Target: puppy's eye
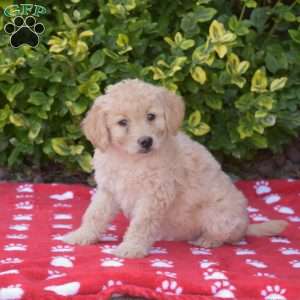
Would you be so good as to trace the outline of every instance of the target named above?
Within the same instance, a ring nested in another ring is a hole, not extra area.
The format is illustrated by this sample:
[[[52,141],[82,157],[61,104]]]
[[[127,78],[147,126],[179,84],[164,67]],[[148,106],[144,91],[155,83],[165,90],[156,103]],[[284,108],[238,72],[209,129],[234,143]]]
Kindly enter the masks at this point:
[[[119,125],[123,127],[126,127],[128,124],[128,120],[124,119],[123,119],[119,121],[118,124]]]
[[[147,119],[148,121],[152,121],[155,120],[156,116],[156,115],[152,113],[148,113],[147,115]]]

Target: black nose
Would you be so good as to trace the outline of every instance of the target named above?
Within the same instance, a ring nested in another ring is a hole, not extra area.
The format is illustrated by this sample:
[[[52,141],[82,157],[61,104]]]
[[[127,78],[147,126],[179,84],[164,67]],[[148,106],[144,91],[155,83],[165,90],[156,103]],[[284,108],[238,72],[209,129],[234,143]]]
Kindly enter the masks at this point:
[[[152,137],[144,136],[146,137],[142,137],[138,139],[138,143],[142,148],[147,150],[150,149],[151,145],[152,147],[153,141]]]

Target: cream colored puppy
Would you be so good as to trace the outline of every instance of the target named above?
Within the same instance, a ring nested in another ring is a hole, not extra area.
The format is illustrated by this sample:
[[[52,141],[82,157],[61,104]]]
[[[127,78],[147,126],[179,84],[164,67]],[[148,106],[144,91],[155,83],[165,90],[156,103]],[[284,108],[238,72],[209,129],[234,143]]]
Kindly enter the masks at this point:
[[[115,250],[114,254],[121,257],[144,257],[156,240],[187,240],[200,247],[216,247],[226,243],[237,242],[246,235],[254,235],[258,236],[279,234],[286,226],[286,221],[271,221],[261,224],[249,225],[246,198],[232,183],[230,179],[221,169],[220,165],[204,147],[178,131],[184,116],[184,104],[181,97],[165,89],[137,80],[125,80],[108,88],[105,94],[97,99],[83,122],[83,132],[96,148],[93,162],[97,187],[97,191],[83,217],[81,226],[76,230],[64,236],[63,240],[68,243],[85,245],[98,242],[100,236],[117,213],[121,210],[131,221],[121,244]]]

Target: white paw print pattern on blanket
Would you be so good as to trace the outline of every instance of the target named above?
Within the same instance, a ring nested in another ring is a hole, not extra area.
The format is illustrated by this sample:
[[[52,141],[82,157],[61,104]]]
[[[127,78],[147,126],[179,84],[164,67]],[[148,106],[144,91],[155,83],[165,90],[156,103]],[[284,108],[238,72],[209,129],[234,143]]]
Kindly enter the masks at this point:
[[[121,286],[123,284],[122,281],[118,280],[109,280],[102,286],[102,290],[104,291],[111,287],[116,286]],[[115,297],[115,294],[114,295]]]
[[[5,245],[3,249],[5,250],[3,251],[26,251],[27,249],[27,245],[21,244],[16,244],[13,243]]]
[[[157,268],[172,268],[174,267],[174,263],[172,261],[163,259],[154,259],[152,260],[151,261],[151,266]]]
[[[289,244],[291,243],[287,238],[278,236],[274,236],[276,237],[271,237],[270,240],[272,243],[280,243]]]
[[[200,261],[200,267],[203,269],[209,268],[209,267],[218,265],[219,264],[218,262],[210,261],[206,259],[204,259]]]
[[[15,258],[7,257],[9,258],[5,258],[0,260],[0,264],[18,264],[23,262],[23,259],[18,258],[14,257]]]
[[[109,242],[118,241],[118,236],[113,234],[107,233],[103,234],[102,234],[100,238],[101,241]]]
[[[294,214],[294,210],[290,207],[286,206],[277,205],[274,207],[274,211],[275,210],[280,213],[283,214]]]
[[[15,274],[19,274],[20,273],[19,270],[15,269],[11,269],[4,271],[0,272],[0,276],[9,275]]]
[[[105,246],[100,246],[101,252],[104,253],[109,254],[113,254],[114,250],[118,247],[115,245],[103,245]]]
[[[237,248],[236,250],[235,248],[236,255],[255,255],[256,253],[256,251],[254,250],[242,248]]]
[[[30,225],[28,224],[16,224],[9,226],[9,229],[19,231],[26,231],[28,230]]]
[[[34,192],[33,187],[33,185],[31,184],[22,184],[24,185],[19,185],[16,190],[18,194],[19,193],[32,193]]]
[[[263,272],[257,272],[255,275],[255,276],[260,277],[275,278],[276,278],[276,275],[271,273]]]
[[[253,213],[248,216],[254,221],[259,222],[264,222],[269,221],[269,218],[259,213]]]
[[[150,251],[148,252],[151,254],[166,254],[168,253],[166,248],[158,247],[151,247]]]
[[[256,192],[257,196],[258,195],[266,194],[271,192],[271,189],[269,185],[269,182],[265,181],[261,180],[263,181],[257,181],[254,186],[254,188]]]
[[[194,247],[190,248],[190,249],[193,255],[212,255],[211,250],[212,249],[202,248],[197,247]]]
[[[74,266],[73,263],[74,259],[75,261],[75,257],[73,256],[56,256],[54,257],[53,257],[50,263],[51,265],[55,267],[59,267],[72,268]]]
[[[68,274],[64,273],[63,273],[57,270],[48,270],[48,278],[47,276],[46,280],[56,279],[59,278],[64,277]]]
[[[300,268],[300,260],[291,260],[293,261],[289,261],[290,265],[294,268]]]
[[[122,263],[124,263],[124,259],[122,259],[115,257],[111,257],[113,258],[105,258],[101,259],[101,266],[104,267],[121,267],[125,264]]]
[[[213,268],[209,268],[203,273],[205,281],[206,280],[228,280],[228,278],[225,274],[224,271],[214,270]]]
[[[268,267],[264,262],[257,260],[250,259],[246,259],[245,262],[247,264],[257,268],[266,268]]]
[[[235,299],[235,295],[233,291],[235,290],[235,288],[229,281],[223,280],[221,281],[217,281],[213,283],[211,287],[211,291],[213,295],[215,298],[228,299]]]
[[[63,201],[72,200],[74,197],[74,193],[71,191],[67,191],[61,194],[54,194],[49,196],[49,198],[54,200]]]
[[[72,219],[72,215],[70,214],[65,214],[59,213],[61,214],[57,213],[55,215],[54,213],[53,219],[56,220],[70,220]]]
[[[268,195],[264,197],[263,198],[263,199],[265,203],[270,205],[271,204],[276,203],[281,200],[281,196],[278,194],[272,194]]]
[[[19,202],[15,204],[15,208],[19,210],[32,210],[34,206],[33,207],[33,203],[30,201],[21,201],[23,202]]]
[[[261,291],[261,295],[263,296],[265,300],[287,300],[285,296],[284,295],[286,291],[287,290],[282,288],[278,285],[273,285],[275,286],[267,285],[264,290]]]
[[[17,215],[13,215],[13,220],[16,221],[31,221],[32,219],[32,214],[15,214]]]
[[[0,300],[17,300],[21,299],[24,293],[24,291],[21,284],[13,284],[15,285],[10,285],[6,287],[1,287],[0,290]]]
[[[158,275],[161,275],[169,278],[176,279],[177,275],[175,272],[163,271],[156,271],[157,276]]]
[[[72,252],[74,251],[74,247],[69,245],[59,245],[55,246],[52,246],[51,249],[52,252]]]
[[[80,283],[76,281],[75,282],[71,282],[60,285],[53,285],[45,287],[44,290],[53,292],[58,295],[63,296],[73,296],[77,294],[80,288]]]
[[[157,287],[156,290],[157,292],[162,293],[169,295],[178,295],[182,294],[183,290],[183,288],[179,286],[177,282],[174,280],[164,280],[161,284],[161,286]]]
[[[288,220],[291,222],[296,222],[294,223],[300,222],[300,217],[298,216],[288,216]]]
[[[290,248],[283,247],[278,250],[284,255],[300,255],[300,250],[298,250],[300,249]]]
[[[6,237],[8,239],[16,239],[20,240],[27,239],[28,237],[28,235],[22,234],[7,234]]]

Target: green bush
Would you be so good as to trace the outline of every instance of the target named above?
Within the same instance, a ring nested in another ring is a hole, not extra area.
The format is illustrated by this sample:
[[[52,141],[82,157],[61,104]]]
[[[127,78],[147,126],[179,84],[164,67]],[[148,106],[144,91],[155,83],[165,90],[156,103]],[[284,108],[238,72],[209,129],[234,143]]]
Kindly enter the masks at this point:
[[[80,122],[96,96],[102,93],[106,86],[122,79],[136,77],[162,85],[183,95],[186,101],[187,113],[183,128],[193,137],[208,146],[211,150],[240,159],[250,158],[260,149],[280,150],[283,144],[298,133],[300,126],[300,1],[264,1],[244,0],[240,1],[210,0],[187,1],[171,0],[105,0],[91,1],[70,0],[66,1],[42,1],[48,10],[48,14],[39,18],[46,28],[36,49],[26,45],[14,50],[9,44],[9,36],[2,31],[4,25],[11,20],[2,14],[0,18],[0,141],[0,164],[17,167],[27,161],[37,166],[50,161],[58,161],[69,167],[79,165],[84,171],[90,171],[92,147],[84,138],[80,130]]]

